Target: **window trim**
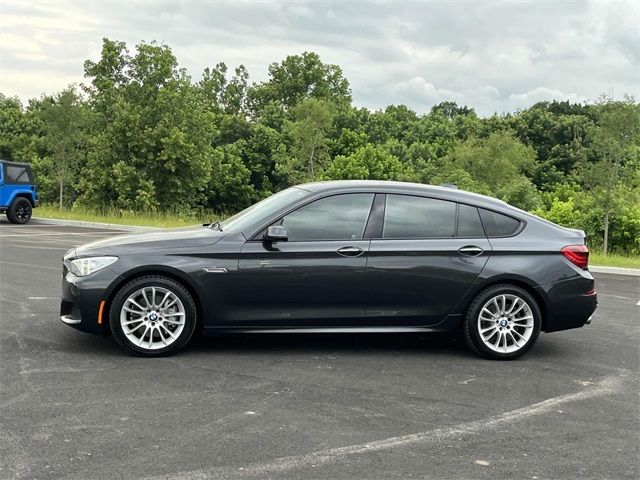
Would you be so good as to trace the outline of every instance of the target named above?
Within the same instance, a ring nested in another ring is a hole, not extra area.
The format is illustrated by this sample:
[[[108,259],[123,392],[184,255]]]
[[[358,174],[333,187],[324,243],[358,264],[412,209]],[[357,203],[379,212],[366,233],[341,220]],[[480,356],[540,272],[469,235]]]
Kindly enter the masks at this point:
[[[251,236],[248,242],[261,242],[265,241],[262,237],[269,226],[276,225],[282,225],[284,217],[314,202],[327,198],[342,195],[364,194],[373,196],[369,209],[361,238],[357,239],[346,239],[342,240],[338,239],[326,240],[327,239],[307,240],[287,240],[286,243],[337,242],[362,241],[369,240],[366,236],[368,226],[372,215],[373,209],[378,193],[370,191],[356,191],[354,192],[333,192],[320,196],[312,198],[302,204],[296,206],[280,214],[261,227],[255,234]]]

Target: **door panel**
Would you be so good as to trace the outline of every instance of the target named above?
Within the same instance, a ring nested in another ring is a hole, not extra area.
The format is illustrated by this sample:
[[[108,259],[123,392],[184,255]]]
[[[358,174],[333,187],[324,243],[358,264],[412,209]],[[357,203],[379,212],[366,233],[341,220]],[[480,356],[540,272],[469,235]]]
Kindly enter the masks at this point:
[[[286,242],[269,243],[256,241],[248,242],[242,248],[237,272],[234,279],[243,295],[231,300],[233,304],[226,321],[236,326],[271,327],[275,326],[296,327],[359,325],[363,320],[366,295],[364,279],[369,240],[346,240],[340,241]]]
[[[313,201],[279,219],[274,220],[273,224],[280,224],[287,231],[288,241],[249,241],[242,248],[236,278],[238,285],[237,291],[244,294],[233,301],[231,322],[239,326],[266,327],[305,327],[342,325],[363,320],[365,299],[364,278],[370,241],[361,239],[366,227],[374,197],[371,193],[352,193],[327,196]]]
[[[463,239],[458,237],[445,239],[375,239],[371,241],[366,277],[366,281],[369,293],[366,311],[370,325],[415,326],[424,326],[433,325],[442,321],[468,290],[483,269],[491,252],[491,246],[486,238]],[[468,247],[479,247],[483,252],[474,249]]]

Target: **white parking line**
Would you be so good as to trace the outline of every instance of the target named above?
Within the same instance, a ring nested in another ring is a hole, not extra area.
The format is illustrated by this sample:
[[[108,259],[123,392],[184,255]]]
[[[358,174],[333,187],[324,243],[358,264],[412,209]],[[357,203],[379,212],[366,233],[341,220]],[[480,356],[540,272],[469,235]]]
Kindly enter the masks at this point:
[[[38,265],[18,262],[14,262],[2,260],[0,260],[0,263],[5,264],[20,266],[37,268],[42,269],[53,270],[62,272],[62,267],[54,267],[42,265]]]
[[[610,294],[602,293],[598,293],[598,296],[605,297],[609,297],[624,300],[630,300],[633,298],[620,295]]]
[[[280,473],[304,467],[312,467],[335,462],[347,456],[364,454],[424,443],[439,443],[453,438],[474,435],[501,425],[557,410],[558,406],[618,392],[622,389],[623,377],[610,376],[594,387],[575,393],[563,395],[488,418],[403,436],[394,437],[367,443],[317,451],[306,454],[278,458],[270,462],[256,463],[237,468],[209,469],[148,477],[147,480],[185,480],[193,478],[219,478],[244,478],[248,476],[276,476]]]
[[[16,231],[29,229],[36,228],[44,228],[42,227],[56,228],[56,225],[48,224],[31,224],[19,226],[15,226],[10,224],[0,224],[0,229],[4,230],[7,229],[16,230]]]
[[[50,250],[57,251],[63,253],[68,250],[78,245],[69,244],[61,245],[57,247],[43,246],[36,246],[13,243],[9,246],[12,248],[22,248],[26,249],[45,250]]]
[[[9,244],[10,246],[17,245],[37,245],[68,244],[71,242],[82,242],[87,243],[88,241],[105,239],[106,238],[111,238],[108,236],[95,236],[91,238],[81,237],[77,237],[69,236],[67,237],[51,237],[43,239],[22,238],[16,239],[12,239]]]
[[[29,238],[38,237],[63,236],[95,236],[100,233],[94,232],[86,232],[82,233],[70,232],[58,232],[54,233],[47,233],[29,234]],[[11,234],[7,235],[1,235],[0,238],[17,237],[25,237],[25,234]]]

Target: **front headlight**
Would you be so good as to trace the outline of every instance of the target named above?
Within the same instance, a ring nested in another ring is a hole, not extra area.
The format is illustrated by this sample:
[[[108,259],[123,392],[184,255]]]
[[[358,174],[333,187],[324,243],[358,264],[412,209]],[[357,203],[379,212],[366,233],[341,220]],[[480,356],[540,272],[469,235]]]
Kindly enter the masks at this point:
[[[105,256],[101,257],[93,257],[79,258],[71,261],[69,270],[76,276],[83,277],[100,270],[112,264],[119,259],[118,257],[112,256]]]

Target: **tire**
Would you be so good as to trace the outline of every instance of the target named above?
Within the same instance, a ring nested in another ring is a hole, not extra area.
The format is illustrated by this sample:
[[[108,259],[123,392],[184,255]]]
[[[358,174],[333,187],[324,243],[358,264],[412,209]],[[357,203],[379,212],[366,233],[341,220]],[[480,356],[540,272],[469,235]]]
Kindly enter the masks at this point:
[[[494,360],[511,360],[521,357],[534,345],[539,335],[541,327],[541,311],[536,301],[525,289],[509,284],[503,284],[490,287],[482,291],[473,299],[468,308],[463,323],[463,335],[468,346],[479,355]]]
[[[150,357],[166,356],[177,352],[187,344],[193,335],[197,321],[196,307],[192,296],[182,285],[170,278],[162,276],[151,275],[135,279],[123,286],[115,295],[110,310],[110,327],[116,342],[127,352],[134,355]]]
[[[7,211],[7,217],[10,222],[14,224],[25,224],[31,219],[32,213],[32,206],[29,200],[23,197],[16,197]]]

